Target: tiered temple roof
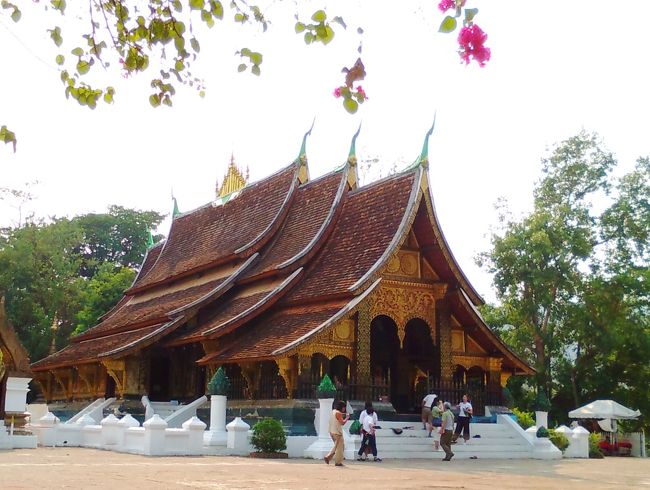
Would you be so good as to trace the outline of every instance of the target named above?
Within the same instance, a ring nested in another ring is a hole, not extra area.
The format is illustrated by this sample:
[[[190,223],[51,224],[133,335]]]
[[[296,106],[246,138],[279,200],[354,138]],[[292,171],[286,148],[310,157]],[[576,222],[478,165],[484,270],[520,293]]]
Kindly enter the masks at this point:
[[[354,310],[361,300],[376,287],[388,263],[413,232],[435,279],[448,283],[454,315],[474,325],[483,342],[504,357],[504,364],[516,372],[531,372],[530,368],[514,354],[493,334],[476,309],[483,301],[464,276],[449,249],[438,223],[429,190],[426,164],[421,164],[363,187],[357,187],[355,162],[351,160],[340,169],[309,182],[305,158],[300,159],[261,181],[243,187],[233,199],[216,201],[174,218],[168,239],[149,250],[136,280],[124,297],[95,327],[73,338],[66,348],[32,365],[35,372],[100,360],[121,358],[155,344],[167,347],[216,341],[217,348],[200,359],[199,363],[223,363],[270,359],[291,351]]]

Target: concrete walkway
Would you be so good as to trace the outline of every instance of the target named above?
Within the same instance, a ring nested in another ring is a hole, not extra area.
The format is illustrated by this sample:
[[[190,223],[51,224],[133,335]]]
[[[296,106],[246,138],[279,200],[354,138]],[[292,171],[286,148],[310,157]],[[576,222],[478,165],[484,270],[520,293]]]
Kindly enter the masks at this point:
[[[309,460],[265,460],[230,457],[176,457],[156,458],[79,448],[41,448],[34,450],[19,450],[0,452],[0,490],[25,489],[85,488],[112,489],[118,488],[155,489],[188,488],[223,489],[353,489],[420,489],[424,488],[511,489],[523,490],[538,488],[569,489],[573,490],[601,488],[650,489],[650,459],[624,458],[608,458],[601,460],[563,460],[547,462],[528,460],[461,460],[448,463],[437,461],[407,461],[401,460],[359,463],[349,461],[343,469],[326,465],[322,462]]]

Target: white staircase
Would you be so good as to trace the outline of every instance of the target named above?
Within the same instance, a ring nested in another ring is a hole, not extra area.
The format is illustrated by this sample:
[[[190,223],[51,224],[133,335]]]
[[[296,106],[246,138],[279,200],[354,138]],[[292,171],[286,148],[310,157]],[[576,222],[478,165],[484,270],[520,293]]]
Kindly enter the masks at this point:
[[[103,410],[109,406],[116,401],[116,398],[110,398],[106,399],[100,398],[94,401],[72,417],[64,423],[69,425],[74,424],[85,415],[88,415],[94,419],[97,424],[103,419]]]
[[[510,424],[500,420],[501,423],[480,423],[470,424],[471,438],[467,444],[460,437],[457,443],[452,445],[455,459],[511,459],[532,458],[533,446],[522,429],[520,432]],[[378,456],[383,459],[444,459],[444,450],[434,451],[434,438],[429,438],[421,423],[379,421],[379,425],[383,428],[377,430],[377,442]],[[361,437],[354,437],[355,454],[360,447]],[[392,428],[402,428],[402,433],[398,435],[393,432]],[[414,429],[403,429],[411,425]],[[477,434],[481,437],[474,438]]]

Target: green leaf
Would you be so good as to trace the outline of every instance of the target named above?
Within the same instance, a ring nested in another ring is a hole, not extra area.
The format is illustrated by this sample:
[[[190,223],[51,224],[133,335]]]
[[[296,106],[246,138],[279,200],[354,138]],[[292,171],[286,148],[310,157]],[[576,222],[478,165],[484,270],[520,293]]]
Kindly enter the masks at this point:
[[[204,8],[205,4],[205,0],[189,0],[189,4],[191,9],[194,10],[201,10]]]
[[[260,67],[257,65],[253,65],[251,69],[251,72],[255,75],[259,76],[261,72]]]
[[[67,7],[66,0],[51,0],[51,4],[54,9],[60,11],[62,15],[63,14],[65,13],[66,5]]]
[[[304,31],[305,29],[305,24],[304,24],[301,22],[296,22],[295,27],[295,31],[296,33],[300,33]]]
[[[477,8],[469,8],[465,9],[465,23],[469,23],[473,21],[474,18],[478,12]]]
[[[6,144],[12,143],[14,154],[16,151],[16,147],[17,141],[14,133],[7,128],[4,124],[0,129],[0,140]]]
[[[358,108],[358,102],[351,98],[346,97],[343,102],[344,107],[348,113],[353,114],[357,112]]]
[[[323,10],[318,10],[313,14],[311,18],[313,21],[321,23],[325,21],[327,17],[325,11]]]
[[[240,13],[236,13],[234,17],[234,20],[237,22],[242,22],[242,24],[245,20],[245,19],[244,15]]]
[[[255,52],[251,52],[250,57],[251,62],[255,65],[257,65],[261,64],[263,60],[263,56],[261,53]]]
[[[14,9],[11,15],[11,19],[15,22],[17,22],[20,20],[21,16],[21,11],[17,8],[19,7],[14,6]]]
[[[180,12],[182,11],[182,4],[180,0],[172,0],[172,5],[175,11]]]
[[[325,30],[325,34],[321,39],[322,43],[326,45],[333,40],[335,34],[332,28],[328,25]]]
[[[63,41],[62,37],[61,36],[61,31],[60,27],[57,26],[53,29],[47,31],[50,32],[50,36],[53,41],[57,47],[60,47]]]
[[[59,54],[59,55],[56,56],[56,63],[59,65],[63,65],[65,61],[65,60],[64,56]]]
[[[238,72],[242,72],[246,70],[247,69],[247,65],[243,63],[241,64],[239,64],[238,69],[237,67]]]
[[[199,96],[202,98],[206,97],[205,96],[205,92],[206,91],[203,90],[199,91]]]
[[[91,64],[88,62],[84,60],[79,60],[76,66],[77,71],[80,75],[84,75],[87,74],[90,69]]]
[[[439,32],[444,33],[448,33],[452,32],[456,29],[457,25],[457,22],[455,18],[451,16],[446,16],[443,20],[440,26],[439,31]]]
[[[149,101],[153,108],[160,106],[160,98],[158,94],[152,94],[151,96],[150,94]]]
[[[82,56],[84,53],[83,49],[79,47],[75,47],[70,53],[76,56]]]
[[[224,11],[222,3],[219,1],[212,0],[211,3],[212,8],[211,9],[213,16],[219,19],[223,19]]]
[[[315,37],[311,32],[305,32],[304,36],[304,40],[306,44],[310,44],[314,41]]]
[[[182,60],[176,60],[175,65],[175,69],[180,72],[181,71],[185,68],[185,66]]]

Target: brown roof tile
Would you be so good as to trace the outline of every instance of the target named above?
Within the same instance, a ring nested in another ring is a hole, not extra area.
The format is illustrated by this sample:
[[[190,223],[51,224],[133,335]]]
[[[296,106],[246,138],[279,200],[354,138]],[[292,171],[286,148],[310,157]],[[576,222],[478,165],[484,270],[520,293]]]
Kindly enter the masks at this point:
[[[206,205],[194,211],[181,215],[174,220],[167,240],[154,267],[136,287],[142,288],[215,263],[235,254],[240,248],[256,243],[246,252],[252,252],[264,244],[261,238],[265,233],[270,237],[269,230],[278,220],[279,215],[287,208],[291,195],[297,184],[296,175],[296,165],[292,164],[268,178],[244,188],[237,197],[221,206]]]
[[[234,362],[243,360],[273,357],[273,352],[299,339],[335,315],[346,303],[334,303],[334,304],[305,307],[298,309],[294,308],[278,312],[251,326],[247,327],[245,332],[240,332],[230,340],[226,340],[225,346],[219,353],[204,357],[200,362]]]
[[[333,232],[322,252],[314,258],[305,279],[288,294],[284,301],[291,303],[310,300],[324,296],[349,293],[349,288],[368,272],[384,253],[391,243],[397,232],[406,212],[416,176],[416,171],[409,171],[355,190],[349,194]]]
[[[247,276],[251,277],[273,269],[304,251],[321,230],[331,210],[335,203],[335,198],[345,176],[344,172],[338,171],[307,183],[299,188],[283,226],[274,242],[269,246],[269,250],[264,253],[261,260]]]
[[[224,282],[224,278],[219,278],[203,284],[172,292],[144,301],[136,303],[128,303],[98,325],[73,338],[71,342],[76,342],[101,335],[107,335],[113,331],[124,331],[128,326],[167,319],[170,312],[193,302],[214,290]]]
[[[65,348],[54,354],[31,365],[34,371],[41,371],[68,365],[72,365],[92,361],[96,361],[102,354],[117,348],[128,345],[143,339],[157,330],[162,328],[166,324],[162,323],[132,331],[119,333],[103,337],[70,344]]]

